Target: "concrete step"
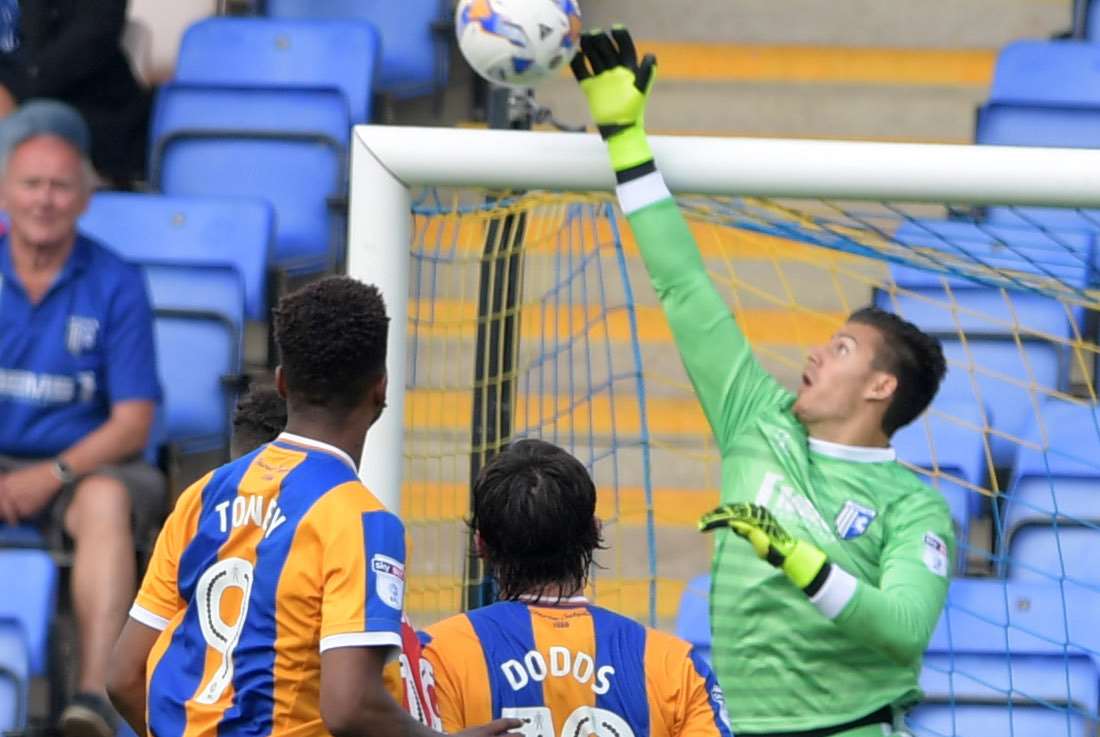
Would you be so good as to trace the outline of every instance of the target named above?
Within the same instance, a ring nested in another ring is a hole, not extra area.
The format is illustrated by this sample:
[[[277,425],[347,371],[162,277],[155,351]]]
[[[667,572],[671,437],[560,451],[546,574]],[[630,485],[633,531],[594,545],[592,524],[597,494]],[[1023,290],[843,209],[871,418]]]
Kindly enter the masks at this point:
[[[1025,37],[1046,37],[1070,27],[1072,0],[923,0],[919,3],[885,2],[878,0],[750,0],[709,0],[692,4],[688,13],[683,4],[661,0],[580,0],[586,28],[607,27],[616,22],[627,24],[637,38],[680,41],[755,43],[790,43],[863,46],[882,45],[912,47],[953,48],[973,47],[994,48],[1015,39]]]
[[[986,87],[956,86],[949,87],[819,83],[785,83],[659,80],[647,111],[647,128],[654,133],[735,135],[739,136],[817,138],[963,143],[972,141],[975,109],[987,95]],[[541,104],[548,106],[558,120],[579,124],[588,122],[587,107],[574,81],[557,78],[539,87],[536,94]]]

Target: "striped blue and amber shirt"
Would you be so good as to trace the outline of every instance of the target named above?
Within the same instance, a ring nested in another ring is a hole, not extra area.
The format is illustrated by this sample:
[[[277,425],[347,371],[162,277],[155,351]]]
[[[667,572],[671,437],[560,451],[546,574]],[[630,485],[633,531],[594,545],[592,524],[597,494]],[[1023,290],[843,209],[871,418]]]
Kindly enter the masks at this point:
[[[450,618],[427,628],[424,655],[431,665],[435,692],[445,731],[453,732],[503,716],[522,719],[524,737],[574,737],[578,735],[614,735],[618,737],[731,737],[722,692],[708,665],[682,640],[596,606],[579,597],[551,605],[547,602],[501,602]]]
[[[160,631],[147,663],[148,725],[154,737],[208,737],[231,734],[280,735],[326,734],[319,708],[320,656],[325,649],[350,646],[385,646],[400,649],[406,551],[403,525],[359,481],[354,461],[338,448],[284,432],[277,440],[208,474],[181,495],[161,534],[130,616]]]

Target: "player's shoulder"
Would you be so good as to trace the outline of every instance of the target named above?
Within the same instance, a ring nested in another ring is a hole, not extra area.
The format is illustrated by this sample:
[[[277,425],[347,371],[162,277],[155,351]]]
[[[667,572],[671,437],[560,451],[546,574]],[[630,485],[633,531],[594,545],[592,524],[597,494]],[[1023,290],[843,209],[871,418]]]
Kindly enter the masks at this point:
[[[943,494],[928,483],[926,478],[896,459],[894,463],[886,464],[886,470],[890,478],[889,488],[893,491],[894,502],[908,508],[919,506],[927,506],[947,512],[947,507]]]
[[[429,625],[418,632],[419,639],[425,655],[434,660],[439,660],[441,656],[449,661],[448,654],[459,653],[458,657],[466,657],[472,648],[480,648],[478,636],[466,614],[457,614]]]
[[[647,650],[658,653],[665,657],[688,660],[693,648],[691,643],[673,634],[645,626]]]
[[[885,511],[888,518],[893,520],[891,526],[895,528],[906,528],[915,525],[937,530],[950,535],[953,527],[951,510],[943,493],[929,484],[922,476],[897,461],[889,465],[889,477],[880,486],[883,493],[889,496]]]

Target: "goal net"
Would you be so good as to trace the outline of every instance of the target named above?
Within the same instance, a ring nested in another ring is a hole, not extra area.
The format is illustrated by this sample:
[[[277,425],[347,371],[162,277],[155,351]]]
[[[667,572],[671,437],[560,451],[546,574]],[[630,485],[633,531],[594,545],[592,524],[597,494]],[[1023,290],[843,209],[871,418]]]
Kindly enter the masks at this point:
[[[1100,191],[1092,152],[871,144],[659,139],[653,144],[715,280],[765,368],[793,389],[811,347],[825,342],[851,311],[871,303],[896,312],[942,339],[949,373],[931,410],[893,439],[899,457],[943,493],[955,522],[959,547],[947,609],[926,654],[921,679],[927,699],[909,718],[915,734],[1094,735],[1100,698],[1100,576],[1088,561],[1100,542],[1100,417],[1095,410],[1097,343],[1094,234],[1100,230]],[[595,602],[681,634],[705,649],[710,542],[695,531],[695,520],[718,502],[719,459],[625,221],[615,204],[603,148],[589,135],[358,128],[353,167],[349,272],[383,287],[391,314],[390,409],[367,440],[364,478],[406,521],[412,542],[407,604],[414,622],[424,624],[485,600],[488,589],[469,550],[466,525],[471,477],[502,444],[521,437],[543,437],[572,451],[594,474],[607,544],[588,592]]]

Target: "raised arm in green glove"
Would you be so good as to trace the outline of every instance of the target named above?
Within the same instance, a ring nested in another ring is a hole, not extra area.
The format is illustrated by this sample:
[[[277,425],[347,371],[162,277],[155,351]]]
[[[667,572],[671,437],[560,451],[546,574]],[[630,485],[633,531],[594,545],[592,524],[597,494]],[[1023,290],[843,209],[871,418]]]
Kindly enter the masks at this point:
[[[750,542],[759,557],[783,571],[792,582],[810,596],[815,594],[827,577],[830,565],[825,554],[811,543],[791,536],[778,522],[766,507],[749,503],[736,503],[721,506],[704,515],[697,524],[701,532],[706,532],[726,527]]]
[[[570,66],[588,100],[593,119],[603,139],[607,142],[613,169],[620,175],[642,167],[653,171],[653,157],[644,132],[644,113],[647,99],[655,78],[656,57],[649,53],[638,64],[635,48],[629,32],[621,26],[616,26],[608,33],[596,29],[581,35],[581,53],[575,54]]]

